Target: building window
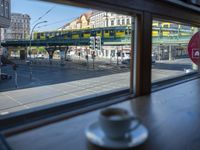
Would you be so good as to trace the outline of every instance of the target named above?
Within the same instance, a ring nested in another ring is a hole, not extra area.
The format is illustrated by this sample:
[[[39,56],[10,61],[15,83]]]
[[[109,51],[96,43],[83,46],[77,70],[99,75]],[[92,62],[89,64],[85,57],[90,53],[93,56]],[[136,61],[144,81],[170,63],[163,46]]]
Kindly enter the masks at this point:
[[[125,19],[122,19],[122,25],[125,25]]]
[[[111,20],[111,26],[114,26],[114,20]]]
[[[4,16],[4,0],[0,0],[0,16]]]
[[[120,25],[120,20],[118,18],[117,22],[117,25]]]
[[[130,25],[130,19],[128,17],[127,21],[127,25]]]

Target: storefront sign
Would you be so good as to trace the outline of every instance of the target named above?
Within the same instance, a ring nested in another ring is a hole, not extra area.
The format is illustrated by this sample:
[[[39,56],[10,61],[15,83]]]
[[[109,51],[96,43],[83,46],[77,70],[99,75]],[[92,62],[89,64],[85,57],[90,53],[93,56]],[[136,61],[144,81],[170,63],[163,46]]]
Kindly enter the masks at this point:
[[[200,65],[200,32],[196,32],[198,33],[194,34],[189,42],[188,47],[188,54],[190,58],[196,65]]]

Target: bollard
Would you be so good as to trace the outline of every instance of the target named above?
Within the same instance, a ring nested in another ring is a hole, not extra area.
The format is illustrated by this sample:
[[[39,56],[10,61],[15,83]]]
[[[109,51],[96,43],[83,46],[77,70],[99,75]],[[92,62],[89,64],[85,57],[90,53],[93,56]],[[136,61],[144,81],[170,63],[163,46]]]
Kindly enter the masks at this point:
[[[18,88],[18,80],[17,71],[15,69],[14,73],[15,71],[15,88]]]
[[[29,67],[30,76],[30,80],[32,80],[32,72],[31,61],[26,61],[26,62]]]
[[[15,78],[15,88],[18,88],[18,82],[17,69],[17,65],[13,65],[13,67]]]

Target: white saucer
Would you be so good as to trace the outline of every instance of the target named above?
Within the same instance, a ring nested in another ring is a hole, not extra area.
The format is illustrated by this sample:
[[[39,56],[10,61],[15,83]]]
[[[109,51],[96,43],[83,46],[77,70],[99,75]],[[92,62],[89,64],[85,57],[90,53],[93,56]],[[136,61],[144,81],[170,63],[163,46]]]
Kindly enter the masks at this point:
[[[126,138],[118,140],[114,140],[107,137],[105,135],[100,126],[98,122],[96,122],[92,124],[86,129],[86,136],[89,141],[93,144],[103,147],[108,148],[118,149],[129,148],[137,146],[141,144],[147,139],[148,135],[148,131],[144,125],[140,124],[135,130],[130,133],[131,136],[128,138]]]

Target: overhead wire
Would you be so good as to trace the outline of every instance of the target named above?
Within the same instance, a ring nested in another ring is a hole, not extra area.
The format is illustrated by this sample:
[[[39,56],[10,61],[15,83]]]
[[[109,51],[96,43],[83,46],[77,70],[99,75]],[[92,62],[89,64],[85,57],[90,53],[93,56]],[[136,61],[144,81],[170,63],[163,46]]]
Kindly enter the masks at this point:
[[[49,10],[48,10],[41,16],[36,20],[33,22],[33,24],[40,20],[52,11],[56,6],[51,7]]]
[[[60,20],[47,24],[39,26],[36,28],[41,28],[49,26],[63,22],[69,21],[77,18],[78,17],[74,17],[72,18],[64,19]]]

